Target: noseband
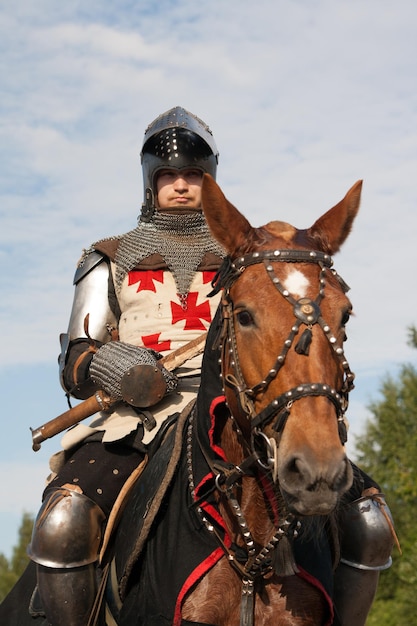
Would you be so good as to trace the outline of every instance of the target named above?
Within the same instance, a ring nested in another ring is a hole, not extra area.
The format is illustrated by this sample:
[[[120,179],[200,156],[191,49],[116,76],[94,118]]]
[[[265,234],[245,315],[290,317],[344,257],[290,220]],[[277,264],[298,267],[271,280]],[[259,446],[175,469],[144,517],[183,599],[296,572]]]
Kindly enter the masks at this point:
[[[335,408],[340,439],[343,445],[347,439],[345,415],[348,405],[348,395],[353,386],[354,376],[345,357],[343,347],[339,345],[329,326],[323,318],[320,307],[326,287],[326,271],[330,270],[339,282],[343,291],[348,291],[348,286],[332,267],[333,263],[330,256],[319,251],[289,250],[279,250],[254,252],[232,260],[227,257],[213,282],[216,291],[223,287],[222,306],[223,327],[221,340],[223,345],[223,351],[228,350],[233,371],[226,374],[223,379],[236,390],[241,408],[250,421],[252,431],[256,432],[275,418],[273,429],[278,435],[282,433],[294,402],[309,396],[323,396],[332,402]],[[242,373],[237,346],[233,314],[233,303],[230,297],[230,288],[249,266],[260,263],[264,265],[266,272],[276,289],[289,303],[293,308],[294,322],[281,351],[272,367],[264,378],[254,386],[248,387]],[[306,327],[295,347],[296,352],[308,356],[310,343],[312,339],[312,327],[319,324],[343,370],[342,386],[337,390],[326,384],[319,382],[310,382],[296,386],[273,399],[269,404],[258,413],[255,409],[255,399],[262,393],[266,391],[285,363],[286,357],[296,338],[302,325]],[[283,285],[273,269],[276,262],[293,263],[313,263],[320,267],[318,296],[313,300],[306,298],[295,299]]]

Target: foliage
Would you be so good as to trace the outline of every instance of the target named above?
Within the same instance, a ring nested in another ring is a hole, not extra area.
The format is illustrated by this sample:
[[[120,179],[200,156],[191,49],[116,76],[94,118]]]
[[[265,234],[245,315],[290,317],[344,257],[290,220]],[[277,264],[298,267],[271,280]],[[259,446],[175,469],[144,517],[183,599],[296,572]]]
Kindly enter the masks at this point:
[[[412,347],[417,348],[417,328],[413,325],[408,328],[408,342],[406,343]]]
[[[1,602],[11,589],[25,569],[29,560],[26,554],[26,548],[30,541],[33,524],[33,518],[29,513],[24,513],[18,533],[18,544],[14,547],[10,561],[0,552],[0,600]]]
[[[381,386],[382,400],[368,406],[374,418],[368,422],[365,434],[357,444],[358,453],[357,458],[358,464],[367,472],[376,479],[385,495],[395,522],[396,531],[401,544],[402,556],[394,549],[393,566],[381,574],[380,583],[375,603],[367,622],[369,626],[407,626],[412,623],[417,613],[417,596],[414,591],[417,581],[417,530],[415,522],[417,510],[417,371],[412,365],[402,365],[398,379],[387,376]],[[410,334],[410,345],[417,347],[417,333],[414,328],[415,334]]]

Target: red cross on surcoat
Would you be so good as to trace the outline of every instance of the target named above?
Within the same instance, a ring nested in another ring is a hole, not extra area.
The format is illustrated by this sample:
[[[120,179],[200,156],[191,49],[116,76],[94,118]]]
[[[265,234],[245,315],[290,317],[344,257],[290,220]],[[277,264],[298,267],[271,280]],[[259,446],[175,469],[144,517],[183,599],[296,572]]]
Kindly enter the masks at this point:
[[[197,305],[198,292],[190,292],[185,300],[185,307],[183,308],[178,304],[171,301],[172,323],[174,324],[181,320],[185,320],[184,330],[205,330],[206,326],[200,320],[204,320],[209,323],[211,322],[211,314],[210,305],[208,300],[203,301],[201,304]]]
[[[155,350],[160,352],[166,351],[171,349],[171,340],[159,341],[161,333],[156,333],[151,335],[142,336],[142,340],[144,347]]]
[[[138,283],[137,293],[144,290],[156,292],[156,287],[154,281],[161,283],[163,283],[163,270],[151,270],[143,271],[131,270],[128,275],[128,286]]]

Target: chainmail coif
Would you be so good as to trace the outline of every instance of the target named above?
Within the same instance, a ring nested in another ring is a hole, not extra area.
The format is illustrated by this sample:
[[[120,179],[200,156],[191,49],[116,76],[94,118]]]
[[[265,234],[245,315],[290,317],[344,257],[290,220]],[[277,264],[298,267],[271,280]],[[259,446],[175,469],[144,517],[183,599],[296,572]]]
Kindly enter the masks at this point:
[[[151,222],[140,221],[137,227],[122,236],[115,257],[116,271],[115,282],[116,292],[119,292],[124,278],[128,272],[135,268],[140,261],[154,253],[159,253],[172,273],[179,293],[182,297],[188,294],[194,275],[204,256],[208,251],[223,258],[226,254],[224,249],[213,239],[206,223],[203,213],[187,214],[167,214],[156,212]]]

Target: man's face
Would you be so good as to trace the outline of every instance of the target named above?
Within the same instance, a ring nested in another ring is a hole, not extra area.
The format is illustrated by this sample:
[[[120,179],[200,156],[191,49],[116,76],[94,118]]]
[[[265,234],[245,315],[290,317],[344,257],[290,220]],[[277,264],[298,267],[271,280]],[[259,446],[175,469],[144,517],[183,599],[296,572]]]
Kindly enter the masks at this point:
[[[164,212],[194,212],[201,209],[201,190],[203,173],[200,169],[190,167],[179,170],[175,169],[162,169],[157,174],[156,186],[157,200],[157,209]]]

